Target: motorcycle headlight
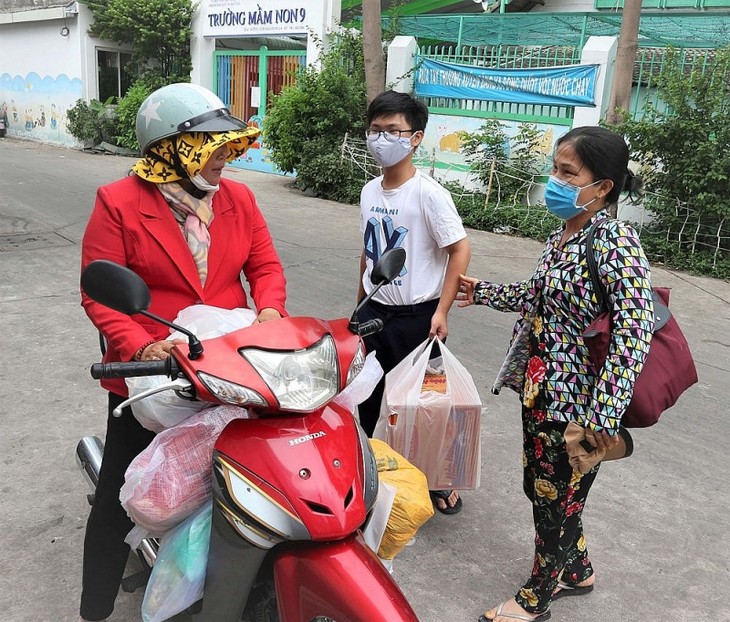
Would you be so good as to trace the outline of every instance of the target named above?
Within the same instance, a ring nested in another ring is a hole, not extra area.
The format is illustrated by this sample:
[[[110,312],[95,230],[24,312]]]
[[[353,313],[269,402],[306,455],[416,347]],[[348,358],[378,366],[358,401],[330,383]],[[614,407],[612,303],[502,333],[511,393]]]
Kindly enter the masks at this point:
[[[248,388],[200,371],[197,376],[211,393],[223,401],[230,404],[241,406],[267,406],[266,400],[258,393]]]
[[[321,340],[309,348],[298,351],[271,351],[254,348],[244,348],[240,353],[259,373],[279,402],[281,408],[291,411],[312,412],[333,398],[339,389],[339,369],[334,339],[329,335],[325,335]]]
[[[362,370],[365,364],[365,360],[366,360],[364,344],[361,342],[358,347],[356,355],[349,369],[346,384],[349,385],[352,381]]]

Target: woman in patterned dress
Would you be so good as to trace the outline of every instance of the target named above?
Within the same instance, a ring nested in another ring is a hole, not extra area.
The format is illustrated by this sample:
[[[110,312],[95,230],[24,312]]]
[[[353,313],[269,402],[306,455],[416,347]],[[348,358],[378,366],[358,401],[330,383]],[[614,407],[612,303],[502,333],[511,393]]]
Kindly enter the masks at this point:
[[[558,140],[545,196],[546,207],[565,222],[549,236],[532,278],[504,285],[462,276],[458,307],[480,304],[502,311],[520,312],[508,353],[492,392],[496,393],[505,385],[519,393],[522,404],[524,492],[532,504],[535,532],[534,564],[530,577],[513,598],[484,613],[478,620],[498,622],[548,620],[552,601],[563,596],[584,594],[593,590],[595,577],[586,545],[581,518],[586,498],[601,463],[585,474],[574,471],[568,462],[564,434],[568,422],[575,422],[595,432],[597,447],[611,450],[618,442],[618,428],[649,348],[654,321],[649,266],[634,228],[608,217],[607,208],[617,202],[621,192],[638,189],[638,180],[627,170],[629,150],[622,136],[599,127],[575,128]],[[613,310],[613,332],[610,350],[602,370],[593,370],[581,334],[601,311],[592,285],[586,260],[587,252],[593,252]],[[586,231],[598,219],[604,221],[595,229],[592,249],[586,249]]]

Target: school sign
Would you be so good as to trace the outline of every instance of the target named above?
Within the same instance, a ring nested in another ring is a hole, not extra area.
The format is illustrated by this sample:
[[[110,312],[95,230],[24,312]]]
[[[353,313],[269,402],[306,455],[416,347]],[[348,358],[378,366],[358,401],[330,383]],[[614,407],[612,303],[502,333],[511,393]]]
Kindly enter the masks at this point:
[[[326,26],[330,24],[334,16],[339,17],[339,6],[336,15],[332,11],[333,6],[327,7],[328,3],[321,0],[268,0],[264,2],[260,0],[208,0],[205,5],[206,11],[203,24],[203,36],[208,37],[236,37],[249,36],[305,34],[311,31],[321,37]]]

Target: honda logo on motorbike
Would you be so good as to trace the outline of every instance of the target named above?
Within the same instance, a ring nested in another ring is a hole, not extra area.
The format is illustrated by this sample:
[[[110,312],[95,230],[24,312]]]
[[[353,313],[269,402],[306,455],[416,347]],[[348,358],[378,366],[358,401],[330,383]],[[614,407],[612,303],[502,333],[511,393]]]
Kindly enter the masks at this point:
[[[319,431],[299,437],[295,439],[289,440],[290,446],[294,446],[302,443],[312,441],[312,440],[326,436],[326,433],[323,431]]]

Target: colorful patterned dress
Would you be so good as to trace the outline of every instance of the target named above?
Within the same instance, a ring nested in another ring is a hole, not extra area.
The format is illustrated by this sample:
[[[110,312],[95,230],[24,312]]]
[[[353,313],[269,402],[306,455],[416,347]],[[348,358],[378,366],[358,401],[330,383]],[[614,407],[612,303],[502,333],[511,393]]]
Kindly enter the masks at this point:
[[[510,284],[480,283],[475,287],[474,302],[504,311],[517,311],[522,314],[515,327],[509,350],[495,385],[494,392],[507,385],[519,393],[522,401],[524,492],[532,503],[536,533],[534,563],[531,577],[515,597],[518,603],[529,612],[538,613],[547,610],[559,579],[572,584],[581,582],[593,573],[580,520],[585,501],[599,467],[582,476],[570,468],[563,435],[568,422],[574,421],[596,430],[616,431],[632,393],[634,379],[641,370],[650,343],[653,317],[649,267],[633,227],[609,219],[595,230],[593,250],[613,309],[614,333],[604,369],[594,372],[581,334],[600,312],[586,262],[585,237],[593,220],[559,247],[562,227],[550,235],[532,279]],[[607,217],[602,211],[594,219]]]

